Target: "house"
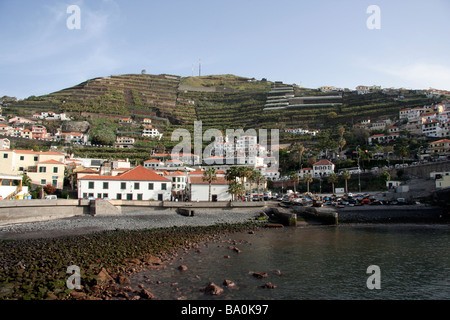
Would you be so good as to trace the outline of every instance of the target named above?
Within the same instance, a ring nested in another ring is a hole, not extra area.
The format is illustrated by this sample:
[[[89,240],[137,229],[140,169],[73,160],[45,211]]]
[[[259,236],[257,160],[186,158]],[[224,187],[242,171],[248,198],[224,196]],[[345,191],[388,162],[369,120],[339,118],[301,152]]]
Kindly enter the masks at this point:
[[[121,118],[123,119],[119,119],[119,123],[124,124],[130,124],[132,123],[132,119],[128,118]]]
[[[36,166],[36,170],[32,170],[29,166],[26,173],[34,184],[38,184],[44,186],[48,184],[52,185],[58,189],[62,189],[64,181],[64,175],[65,163],[56,160],[51,159],[37,162]]]
[[[151,124],[152,122],[152,120],[148,118],[144,118],[143,121],[144,124]]]
[[[442,136],[442,132],[441,123],[436,120],[427,120],[426,122],[422,124],[422,135],[429,137],[440,137]]]
[[[330,161],[326,159],[323,159],[313,164],[313,176],[316,177],[328,176],[329,174],[334,173],[335,165]]]
[[[35,124],[36,122],[25,118],[19,117],[14,117],[8,120],[10,121],[7,122],[14,124]]]
[[[37,152],[30,150],[18,150],[4,149],[0,151],[0,172],[7,174],[13,174],[26,173],[31,179],[33,184],[44,186],[48,184],[52,184],[57,188],[62,189],[64,180],[65,155],[58,152]]]
[[[153,200],[170,200],[172,185],[172,181],[158,174],[153,170],[138,166],[123,173],[115,176],[89,175],[82,176],[78,180],[78,196],[80,199],[89,197],[102,198],[108,198],[114,200],[142,200],[146,201]]]
[[[440,139],[442,140],[435,141],[430,143],[428,149],[431,154],[448,155],[450,155],[450,140],[448,139]]]
[[[209,184],[207,181],[203,181],[203,174],[200,176],[190,174],[188,177],[187,191],[188,197],[191,201],[209,201]],[[211,182],[211,201],[229,201],[232,199],[231,194],[228,193],[228,186],[229,182],[223,176],[218,176],[216,180]]]
[[[161,161],[156,159],[151,159],[144,161],[144,167],[148,169],[159,169],[159,168],[164,166],[164,162]]]
[[[149,137],[153,138],[158,137],[160,140],[163,134],[159,133],[158,129],[154,127],[150,126],[145,126],[142,132],[142,136],[145,137]]]
[[[123,136],[125,137],[118,137],[116,138],[115,147],[122,148],[131,148],[134,146],[135,140],[134,138]]]
[[[13,129],[12,127],[4,124],[0,124],[0,134],[3,135],[10,135]]]
[[[41,125],[33,125],[32,127],[31,134],[33,139],[42,139],[46,137],[47,137],[47,131],[46,127],[45,127]]]
[[[387,134],[379,134],[373,135],[368,137],[368,143],[369,145],[376,144],[381,144],[388,143],[395,140],[400,137],[399,133],[395,132],[393,132],[386,135]]]
[[[4,139],[0,139],[0,150],[7,149],[11,148],[10,147],[10,140],[6,138],[2,138]]]
[[[85,134],[77,132],[70,132],[66,133],[62,133],[59,135],[60,139],[66,142],[67,143],[71,143],[86,144],[88,140],[88,136]]]
[[[172,181],[172,196],[176,198],[179,198],[184,197],[186,189],[188,177],[189,176],[185,173],[180,171],[176,171],[174,172],[166,172],[165,171],[164,176]]]
[[[313,168],[309,168],[309,167],[307,168],[302,168],[299,173],[299,178],[303,178],[308,174],[309,174],[314,177],[314,175]]]

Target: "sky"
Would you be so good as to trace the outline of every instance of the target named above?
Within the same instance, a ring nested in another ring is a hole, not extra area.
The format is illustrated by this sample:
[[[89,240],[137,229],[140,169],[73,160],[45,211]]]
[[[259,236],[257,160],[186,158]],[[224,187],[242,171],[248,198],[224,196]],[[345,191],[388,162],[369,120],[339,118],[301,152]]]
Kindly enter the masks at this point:
[[[92,78],[123,74],[138,73],[145,69],[147,74],[170,74],[184,76],[198,75],[201,60],[201,75],[228,74],[300,85],[311,89],[326,85],[353,89],[359,85],[379,85],[385,88],[439,89],[450,90],[450,0],[317,0],[313,1],[293,0],[126,0],[0,0],[0,97],[6,95],[21,99],[46,94],[70,87]],[[76,5],[79,11],[67,10]],[[369,10],[373,4],[378,11]]]

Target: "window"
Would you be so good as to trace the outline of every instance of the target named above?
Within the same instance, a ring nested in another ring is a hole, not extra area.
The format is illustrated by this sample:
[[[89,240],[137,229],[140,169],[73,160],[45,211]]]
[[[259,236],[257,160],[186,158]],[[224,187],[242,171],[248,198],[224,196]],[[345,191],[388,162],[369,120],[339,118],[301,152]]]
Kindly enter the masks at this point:
[[[52,180],[52,185],[56,187],[57,187],[57,180]]]
[[[116,199],[119,200],[123,199],[122,198],[122,194],[120,193],[119,193],[116,195]]]
[[[46,179],[41,179],[41,185],[46,185]]]
[[[134,184],[134,189],[139,190],[140,186],[140,183],[136,182]]]
[[[161,186],[161,190],[167,190],[167,186],[166,183],[162,183]]]
[[[20,156],[20,160],[23,161],[24,160],[24,156]]]
[[[34,161],[38,161],[38,157],[36,155],[34,158]]]
[[[148,183],[148,190],[154,190],[154,184],[152,183]]]
[[[58,173],[58,167],[53,167],[53,173]]]
[[[121,182],[121,187],[119,188],[123,189],[126,189],[126,183],[125,182]]]
[[[108,194],[107,193],[103,193],[103,199],[104,199],[108,198]]]
[[[45,173],[46,171],[46,167],[39,167],[39,172],[41,173]]]
[[[87,193],[83,193],[83,198],[87,198]]]
[[[94,189],[94,183],[95,182],[91,181],[89,182],[88,183],[88,188],[90,189]]]
[[[143,198],[143,194],[137,194],[137,200],[142,200]]]
[[[4,153],[3,156],[3,158],[7,159],[8,158],[8,154],[6,153]]]
[[[97,196],[98,199],[101,199],[102,197],[101,193],[98,193]]]
[[[109,183],[107,182],[103,182],[103,189],[108,189],[109,187]]]

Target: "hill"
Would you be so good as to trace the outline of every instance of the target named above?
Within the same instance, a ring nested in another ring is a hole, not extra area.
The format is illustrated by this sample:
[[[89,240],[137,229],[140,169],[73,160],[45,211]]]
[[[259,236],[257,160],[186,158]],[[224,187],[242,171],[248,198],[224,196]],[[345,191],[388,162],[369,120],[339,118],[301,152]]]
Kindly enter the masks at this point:
[[[169,142],[172,131],[178,128],[184,128],[192,131],[194,121],[202,121],[203,129],[215,128],[223,131],[228,128],[240,129],[259,128],[302,128],[319,129],[333,128],[338,124],[351,124],[369,118],[373,121],[381,117],[396,117],[402,108],[421,106],[433,103],[422,91],[405,90],[384,93],[380,90],[372,93],[361,95],[353,91],[324,93],[317,89],[303,88],[293,84],[286,84],[231,75],[215,75],[196,77],[184,77],[169,75],[125,74],[91,79],[77,85],[44,96],[32,97],[9,105],[9,111],[24,116],[43,111],[66,112],[82,120],[100,118],[112,120],[129,117],[136,121],[148,118],[152,119],[152,124],[164,132],[164,141]],[[281,132],[281,142],[291,141],[292,137]],[[117,128],[118,132],[128,132],[124,129]]]

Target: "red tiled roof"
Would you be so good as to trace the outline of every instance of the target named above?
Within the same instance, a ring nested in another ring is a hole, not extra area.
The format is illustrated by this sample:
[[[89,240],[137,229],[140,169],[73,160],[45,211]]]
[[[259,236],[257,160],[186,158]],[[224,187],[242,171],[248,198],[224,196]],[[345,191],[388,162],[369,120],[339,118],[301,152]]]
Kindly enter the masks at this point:
[[[40,162],[39,163],[54,164],[64,164],[64,163],[51,159],[49,160],[48,160]]]
[[[170,181],[170,180],[157,174],[154,170],[150,170],[141,166],[139,166],[116,176],[94,176],[90,175],[84,176],[79,179],[86,180],[117,180],[138,181]]]
[[[332,165],[334,164],[330,161],[326,159],[322,159],[317,162],[313,164],[313,166],[320,165]]]
[[[199,177],[195,176],[189,178],[191,184],[210,184],[206,181],[203,181],[203,177]],[[226,177],[217,177],[217,180],[214,181],[213,180],[211,184],[226,184],[230,183],[224,178]]]

